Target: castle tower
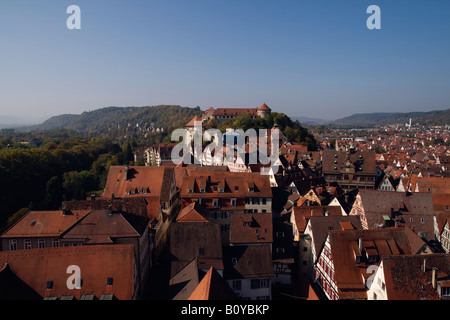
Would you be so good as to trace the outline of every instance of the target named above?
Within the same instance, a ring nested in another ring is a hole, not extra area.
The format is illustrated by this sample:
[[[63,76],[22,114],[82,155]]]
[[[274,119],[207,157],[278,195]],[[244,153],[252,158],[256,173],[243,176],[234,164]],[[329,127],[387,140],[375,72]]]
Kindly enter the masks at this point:
[[[264,102],[257,110],[257,115],[262,118],[265,118],[266,116],[271,114],[271,110]]]

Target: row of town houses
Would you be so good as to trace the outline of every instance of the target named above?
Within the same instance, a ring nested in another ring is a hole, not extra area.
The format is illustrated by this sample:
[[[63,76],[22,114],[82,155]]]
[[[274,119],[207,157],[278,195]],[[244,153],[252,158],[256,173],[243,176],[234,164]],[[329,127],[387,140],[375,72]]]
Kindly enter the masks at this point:
[[[0,232],[0,299],[95,300],[165,299],[170,300],[259,300],[282,299],[315,300],[421,300],[450,299],[450,178],[404,175],[392,190],[383,183],[390,174],[375,153],[352,144],[345,150],[308,151],[305,146],[280,141],[278,172],[262,176],[259,167],[242,162],[246,170],[236,170],[227,166],[164,162],[151,166],[111,166],[102,196],[88,196],[85,201],[64,201],[59,211],[31,211]],[[230,117],[231,111],[221,111],[218,117]],[[209,117],[215,116],[214,110],[208,110]]]

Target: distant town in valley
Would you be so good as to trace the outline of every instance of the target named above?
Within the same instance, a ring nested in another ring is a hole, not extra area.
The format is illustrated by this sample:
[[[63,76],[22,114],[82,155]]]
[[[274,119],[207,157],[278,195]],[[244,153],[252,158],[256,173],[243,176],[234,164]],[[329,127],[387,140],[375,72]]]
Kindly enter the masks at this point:
[[[0,300],[287,300],[450,300],[450,110],[428,112],[359,114],[331,122],[290,116],[277,111],[277,106],[262,104],[238,108],[212,107],[205,109],[167,105],[140,107],[109,107],[82,113],[55,116],[38,125],[4,126],[0,135]],[[173,163],[173,151],[179,141],[172,141],[172,131],[182,128],[190,132],[199,124],[202,131],[215,129],[223,133],[228,129],[265,129],[266,134],[279,133],[277,141],[244,139],[244,147],[239,149],[236,141],[218,147],[231,148],[232,161],[216,162],[214,154],[196,153],[193,146],[180,163]],[[254,163],[249,160],[255,152],[260,154],[262,147],[276,155],[276,170],[265,163]]]

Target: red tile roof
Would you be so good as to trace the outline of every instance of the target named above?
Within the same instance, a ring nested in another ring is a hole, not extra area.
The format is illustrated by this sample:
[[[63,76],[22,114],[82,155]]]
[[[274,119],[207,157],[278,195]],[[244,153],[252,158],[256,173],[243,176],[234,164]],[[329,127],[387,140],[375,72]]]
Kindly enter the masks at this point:
[[[272,213],[232,213],[230,216],[230,243],[234,244],[267,243],[273,243]]]
[[[0,238],[33,237],[57,237],[70,228],[91,211],[89,210],[59,210],[57,211],[31,211],[23,217],[12,226]]]
[[[380,257],[384,255],[407,254],[415,254],[414,250],[411,245],[411,237],[418,237],[408,232],[407,228],[387,228],[385,229],[355,230],[333,231],[329,231],[329,239],[331,247],[331,252],[335,273],[335,281],[338,287],[338,294],[340,299],[367,298],[365,285],[365,281],[371,276],[371,272],[368,272],[369,265],[378,265],[380,261]],[[374,261],[367,263],[363,258],[360,263],[356,263],[355,256],[363,256],[363,253],[359,252],[359,239],[361,239],[364,250],[372,250],[378,258]]]
[[[131,197],[159,197],[163,203],[169,201],[170,190],[174,176],[174,168],[170,167],[138,166],[111,166],[103,193],[103,197],[107,198],[116,197],[124,198]]]
[[[209,271],[206,274],[191,294],[187,300],[233,300],[237,299],[237,297],[232,289],[228,285],[226,282],[215,269],[214,267],[210,267]]]
[[[102,295],[112,294],[118,300],[129,300],[134,298],[134,254],[133,245],[95,245],[93,246],[83,246],[37,249],[31,250],[4,251],[0,252],[0,269],[7,263],[13,273],[43,298],[50,297],[74,296],[75,299],[80,299],[82,295],[93,294],[97,299]],[[66,283],[71,274],[66,271],[71,264],[80,267],[81,279],[81,289],[69,289]],[[107,278],[112,278],[112,285],[107,284]],[[49,282],[52,284],[51,289],[46,289]]]

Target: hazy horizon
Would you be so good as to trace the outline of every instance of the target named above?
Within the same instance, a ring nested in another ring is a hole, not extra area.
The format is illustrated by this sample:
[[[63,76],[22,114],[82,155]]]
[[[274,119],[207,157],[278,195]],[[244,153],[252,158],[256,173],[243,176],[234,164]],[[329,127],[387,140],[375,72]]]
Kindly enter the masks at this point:
[[[450,9],[450,3],[437,0],[425,1],[352,0],[339,2],[330,0],[314,1],[286,0],[278,1],[258,0],[237,1],[202,0],[110,1],[58,1],[44,0],[37,2],[18,0],[0,2],[0,116],[40,121],[62,114],[76,114],[109,106],[148,106],[168,104],[195,107],[258,107],[264,102],[275,111],[285,113],[291,117],[303,117],[333,120],[357,113],[382,112],[405,112],[443,110],[450,108],[450,20],[446,18]],[[370,30],[366,27],[367,7],[374,4],[381,8],[381,30]],[[81,8],[81,30],[69,30],[65,24],[69,16],[65,10],[73,3]]]

